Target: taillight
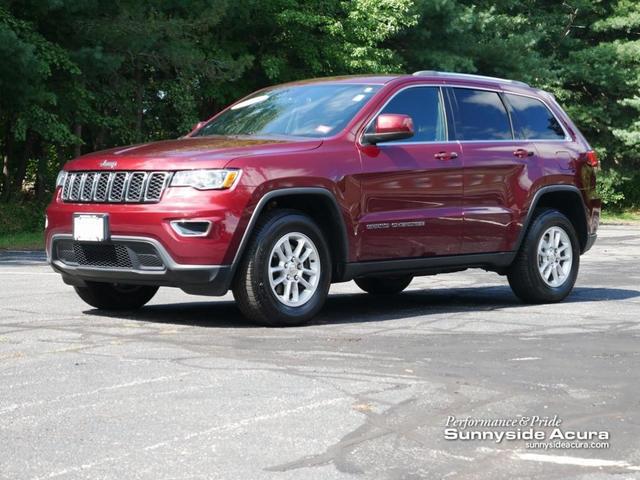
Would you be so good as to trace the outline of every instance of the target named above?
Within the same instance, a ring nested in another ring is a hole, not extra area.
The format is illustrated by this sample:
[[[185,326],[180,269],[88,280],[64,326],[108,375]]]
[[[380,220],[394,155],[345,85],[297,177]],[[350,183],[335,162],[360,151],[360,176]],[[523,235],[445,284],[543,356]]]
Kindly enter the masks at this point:
[[[597,155],[595,151],[591,150],[583,154],[583,156],[587,164],[595,168],[599,167],[599,163]]]

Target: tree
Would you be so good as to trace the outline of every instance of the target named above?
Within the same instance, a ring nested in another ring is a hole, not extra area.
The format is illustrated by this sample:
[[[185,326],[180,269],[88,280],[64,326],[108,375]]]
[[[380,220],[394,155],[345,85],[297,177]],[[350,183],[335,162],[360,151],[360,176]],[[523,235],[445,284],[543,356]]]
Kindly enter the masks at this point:
[[[620,80],[621,99],[617,102],[620,109],[620,115],[616,119],[612,133],[626,148],[618,148],[621,157],[628,156],[636,165],[640,165],[640,5],[637,1],[621,0],[615,4],[612,15],[596,23],[596,30],[604,34],[608,40],[598,46],[615,52],[615,71]]]
[[[27,163],[30,158],[44,155],[45,144],[50,143],[63,145],[73,141],[73,137],[64,121],[60,116],[61,106],[54,87],[55,83],[60,81],[69,82],[71,77],[80,72],[63,49],[47,40],[28,22],[17,19],[0,6],[0,61],[3,66],[0,72],[0,129],[2,136],[3,179],[2,186],[2,195],[8,199],[11,191],[21,189],[27,168]]]
[[[50,186],[56,171],[65,160],[82,153],[111,146],[181,136],[199,119],[208,118],[233,100],[267,85],[311,77],[364,73],[384,73],[432,69],[485,74],[523,80],[553,92],[599,152],[606,167],[629,168],[638,164],[640,93],[640,5],[633,0],[611,2],[535,0],[234,0],[55,0],[0,0],[0,154],[4,162],[0,194],[4,199],[16,198],[33,186],[41,198]]]

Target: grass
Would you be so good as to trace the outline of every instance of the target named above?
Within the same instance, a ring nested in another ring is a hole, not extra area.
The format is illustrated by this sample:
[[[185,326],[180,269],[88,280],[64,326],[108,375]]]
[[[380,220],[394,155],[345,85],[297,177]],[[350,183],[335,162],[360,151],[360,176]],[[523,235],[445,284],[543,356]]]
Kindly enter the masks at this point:
[[[640,210],[629,210],[613,211],[603,210],[601,216],[602,223],[617,224],[615,223],[630,224],[640,223]]]
[[[38,232],[25,232],[5,234],[0,234],[0,250],[4,249],[27,250],[40,250],[44,249],[44,244],[43,231]]]
[[[44,248],[43,232],[44,228],[44,205],[33,200],[29,201],[26,200],[22,202],[0,203],[0,249],[12,249],[27,250],[36,249],[40,250]]]

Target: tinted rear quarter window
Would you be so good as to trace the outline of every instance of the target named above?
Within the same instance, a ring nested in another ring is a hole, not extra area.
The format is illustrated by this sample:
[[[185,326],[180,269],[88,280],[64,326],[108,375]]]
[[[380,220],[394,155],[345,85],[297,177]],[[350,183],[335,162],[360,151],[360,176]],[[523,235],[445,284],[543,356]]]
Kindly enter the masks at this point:
[[[504,94],[510,109],[515,135],[517,139],[533,139],[542,140],[547,139],[556,140],[565,138],[565,134],[561,126],[558,121],[549,109],[541,101],[534,98],[510,94]]]
[[[438,87],[412,87],[401,91],[395,95],[383,109],[380,113],[386,113],[403,114],[408,115],[412,118],[414,126],[414,136],[407,140],[399,140],[399,142],[421,142],[446,141],[446,131],[444,111],[440,97]],[[369,127],[368,132],[373,130],[373,124]],[[393,142],[384,142],[391,144]]]
[[[478,140],[503,140],[512,139],[512,133],[508,115],[500,97],[497,92],[462,88],[450,88],[451,107],[453,112],[456,139],[461,141]]]

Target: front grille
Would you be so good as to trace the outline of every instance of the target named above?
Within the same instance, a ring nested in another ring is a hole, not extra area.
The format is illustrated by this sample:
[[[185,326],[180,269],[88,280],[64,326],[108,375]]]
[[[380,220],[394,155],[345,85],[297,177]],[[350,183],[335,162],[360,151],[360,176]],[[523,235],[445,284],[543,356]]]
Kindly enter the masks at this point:
[[[147,183],[146,191],[146,195],[151,198],[160,198],[163,190],[165,186],[166,179],[162,176],[156,175],[151,174]]]
[[[54,250],[56,259],[69,266],[74,266],[115,269],[142,270],[163,270],[165,266],[163,260],[154,246],[150,244],[141,242],[117,242],[105,244],[93,244],[77,242],[70,239],[63,239],[55,242]]]
[[[92,200],[93,188],[94,180],[96,176],[96,173],[90,171],[82,181],[82,188],[80,198],[80,200],[84,202]]]
[[[112,187],[109,193],[108,198],[110,202],[118,202],[122,201],[126,179],[127,179],[127,173],[115,173],[113,177]]]
[[[82,179],[81,175],[75,175],[70,180],[71,186],[71,190],[69,198],[69,200],[75,201],[79,200],[80,188],[81,181]]]
[[[148,174],[140,172],[136,172],[131,174],[129,181],[129,185],[126,194],[126,202],[140,202],[143,192],[147,175]]]
[[[71,172],[67,174],[62,190],[62,202],[99,203],[107,202],[112,203],[155,203],[160,200],[169,180],[170,172],[147,172],[135,171],[131,172],[120,171],[116,172]]]

